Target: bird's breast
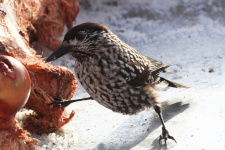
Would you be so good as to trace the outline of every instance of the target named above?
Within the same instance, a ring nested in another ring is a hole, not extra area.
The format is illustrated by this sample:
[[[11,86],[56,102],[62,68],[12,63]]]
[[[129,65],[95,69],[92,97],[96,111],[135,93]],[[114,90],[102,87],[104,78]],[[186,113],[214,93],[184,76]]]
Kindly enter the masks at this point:
[[[148,98],[150,101],[149,95],[146,95],[143,90],[140,89],[140,87],[133,87],[128,84],[126,78],[124,78],[124,75],[121,75],[121,68],[115,63],[111,62],[106,59],[102,59],[100,60],[91,60],[84,63],[76,62],[75,67],[75,72],[78,79],[86,91],[98,102],[102,105],[116,112],[127,114],[134,114],[139,111],[145,107],[149,107],[152,105],[148,102]]]
[[[90,60],[85,62],[79,63],[81,62],[77,62],[75,65],[75,72],[78,79],[82,85],[87,91],[90,94],[94,97],[98,92],[105,93],[111,93],[115,83],[117,82],[118,78],[118,71],[119,69],[117,65],[112,62],[108,61],[110,60],[102,59],[99,60],[93,59]],[[121,82],[126,82],[121,80]]]

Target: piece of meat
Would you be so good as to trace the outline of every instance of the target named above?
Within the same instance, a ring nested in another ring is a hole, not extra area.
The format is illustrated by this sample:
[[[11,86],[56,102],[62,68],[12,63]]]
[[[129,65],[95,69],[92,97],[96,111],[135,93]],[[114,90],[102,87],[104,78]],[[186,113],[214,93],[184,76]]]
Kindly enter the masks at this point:
[[[35,133],[49,132],[53,131],[67,123],[73,116],[74,112],[70,114],[69,118],[66,118],[63,114],[64,109],[54,108],[47,105],[54,100],[51,98],[62,97],[65,99],[70,99],[73,95],[75,91],[77,82],[72,74],[67,68],[61,67],[56,67],[49,64],[44,63],[40,63],[40,61],[35,62],[33,59],[26,59],[26,62],[22,62],[28,70],[31,78],[32,86],[31,96],[30,96],[29,100],[25,106],[25,108],[35,110],[35,114],[30,117],[26,119],[25,127],[28,131],[37,132]]]
[[[29,42],[36,41],[52,50],[54,50],[60,46],[61,42],[58,38],[61,36],[64,29],[65,24],[66,25],[68,29],[72,28],[73,20],[74,22],[79,11],[79,3],[75,0],[15,0],[14,5],[17,11],[16,10],[16,15],[19,16],[23,16],[16,19],[18,19],[17,23],[20,28],[20,30],[27,34],[26,35],[26,39],[29,39]]]
[[[54,101],[53,98],[71,99],[74,93],[75,93],[77,81],[73,73],[65,67],[61,67],[53,66],[44,62],[40,57],[36,56],[31,53],[28,53],[22,49],[16,46],[12,45],[6,45],[14,41],[8,41],[10,40],[5,41],[1,40],[0,47],[0,54],[4,54],[12,56],[18,60],[27,68],[31,78],[32,83],[32,87],[31,94],[25,108],[34,110],[34,114],[27,116],[26,122],[24,124],[25,129],[32,132],[43,133],[51,132],[62,126],[68,122],[73,116],[74,112],[70,114],[69,118],[66,118],[63,114],[65,108],[53,108],[52,106],[48,106],[48,104]]]
[[[38,147],[39,140],[32,138],[27,135],[29,133],[25,131],[20,127],[18,122],[14,120],[14,116],[11,118],[4,119],[0,118],[0,149],[3,150],[36,150]]]
[[[44,62],[41,56],[36,55],[36,52],[30,47],[28,42],[31,32],[23,32],[29,27],[36,30],[32,23],[34,19],[31,17],[38,16],[38,8],[42,7],[41,4],[45,2],[47,3],[51,1],[47,0],[42,0],[38,1],[30,0],[9,0],[1,3],[0,11],[0,24],[1,22],[0,31],[0,54],[9,55],[17,59],[27,68],[31,78],[32,84],[32,89],[31,94],[25,108],[32,109],[35,113],[28,115],[24,123],[24,128],[31,132],[42,133],[46,133],[51,132],[61,127],[69,121],[73,116],[75,112],[71,112],[68,118],[64,114],[64,108],[53,108],[52,106],[48,106],[49,103],[53,102],[53,98],[71,99],[75,93],[77,81],[74,75],[71,71],[66,68],[62,67],[57,67],[50,64]],[[65,10],[65,5],[57,5],[57,10]],[[69,25],[69,21],[61,22],[63,20],[57,20],[62,24],[68,23]],[[57,29],[52,26],[52,31],[57,31]],[[53,39],[57,36],[52,35]],[[59,11],[54,12],[59,14]],[[55,8],[51,7],[53,9]]]

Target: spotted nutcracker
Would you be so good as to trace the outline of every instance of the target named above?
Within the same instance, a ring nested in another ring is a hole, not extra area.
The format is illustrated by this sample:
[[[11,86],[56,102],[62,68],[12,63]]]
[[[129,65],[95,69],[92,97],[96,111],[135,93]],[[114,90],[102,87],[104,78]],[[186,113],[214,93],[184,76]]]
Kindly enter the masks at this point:
[[[168,138],[176,141],[169,133],[166,129],[161,112],[161,107],[157,101],[157,97],[154,90],[156,85],[162,82],[166,82],[170,87],[181,88],[187,88],[189,87],[174,82],[159,76],[160,72],[166,72],[165,69],[171,65],[162,63],[139,53],[133,48],[122,41],[104,25],[93,23],[84,23],[74,27],[66,33],[62,45],[45,60],[48,62],[54,60],[66,54],[71,54],[76,59],[75,64],[75,70],[76,76],[85,90],[89,93],[91,97],[75,100],[66,101],[66,100],[55,99],[56,101],[52,103],[57,107],[65,107],[71,103],[84,100],[93,99],[97,101],[98,103],[115,112],[132,115],[137,113],[147,108],[153,107],[157,114],[158,114],[162,124],[162,135],[160,135],[159,142],[164,138],[165,142]]]

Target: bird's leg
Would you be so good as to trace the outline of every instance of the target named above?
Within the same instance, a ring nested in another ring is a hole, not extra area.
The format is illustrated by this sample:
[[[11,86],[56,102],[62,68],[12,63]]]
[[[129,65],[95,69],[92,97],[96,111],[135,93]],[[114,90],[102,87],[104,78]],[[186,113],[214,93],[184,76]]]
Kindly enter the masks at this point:
[[[82,101],[86,100],[90,100],[94,98],[91,97],[86,97],[88,98],[84,98],[72,100],[65,100],[57,98],[54,98],[55,101],[47,105],[54,105],[54,107],[66,107],[70,104],[74,102]]]
[[[171,139],[175,141],[176,143],[176,141],[172,135],[171,137],[168,131],[165,126],[164,121],[162,116],[161,107],[157,105],[155,105],[154,108],[156,112],[159,116],[160,120],[162,124],[162,135],[160,135],[159,142],[160,143],[163,138],[165,142],[165,145],[167,140],[167,139]]]

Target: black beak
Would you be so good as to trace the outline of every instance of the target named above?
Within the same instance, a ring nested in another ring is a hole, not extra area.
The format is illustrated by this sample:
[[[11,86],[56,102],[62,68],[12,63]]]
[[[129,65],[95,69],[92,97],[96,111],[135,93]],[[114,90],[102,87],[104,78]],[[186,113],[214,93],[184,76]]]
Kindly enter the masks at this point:
[[[58,48],[58,49],[51,54],[45,61],[48,62],[55,60],[68,53],[71,52],[70,49],[72,47],[68,47],[68,48],[62,45]]]

